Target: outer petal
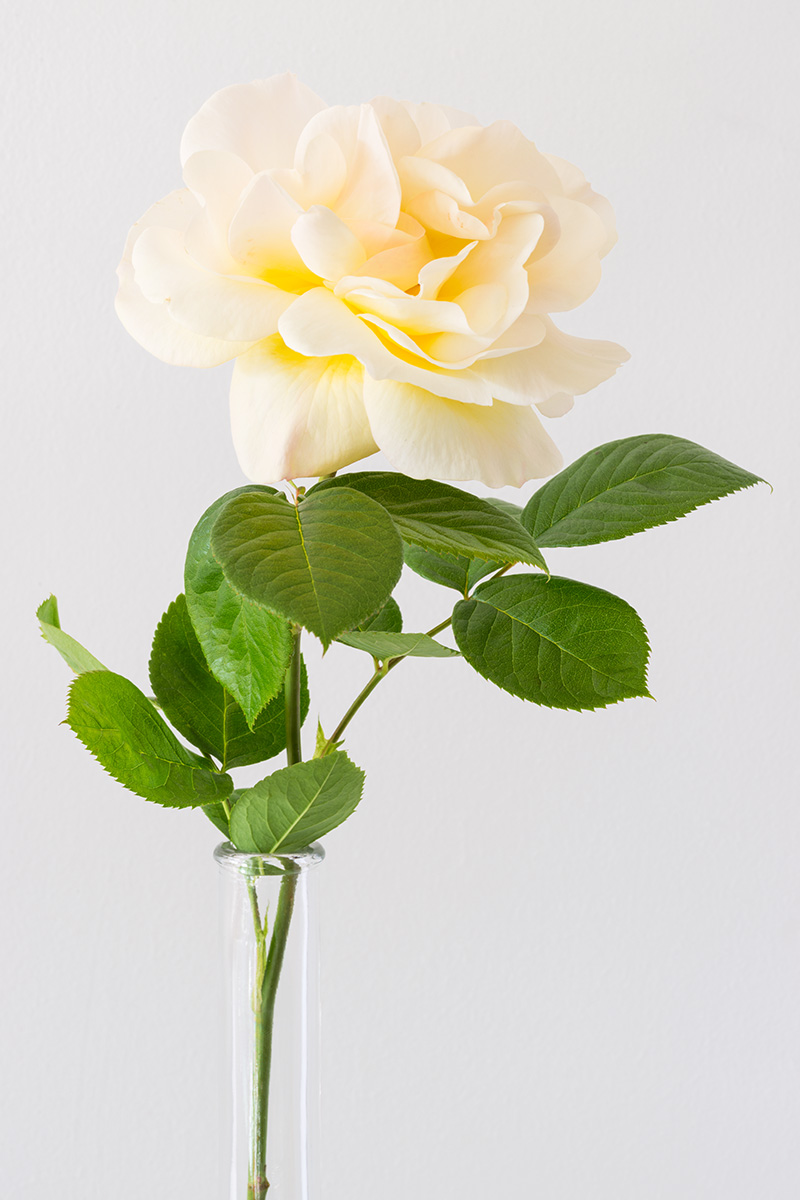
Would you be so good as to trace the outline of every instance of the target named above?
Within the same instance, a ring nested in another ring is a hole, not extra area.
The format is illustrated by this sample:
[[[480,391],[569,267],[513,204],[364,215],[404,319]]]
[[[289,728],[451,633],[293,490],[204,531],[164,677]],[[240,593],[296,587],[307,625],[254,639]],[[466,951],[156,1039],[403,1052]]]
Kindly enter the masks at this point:
[[[581,395],[610,378],[630,356],[621,346],[611,342],[578,338],[560,331],[548,317],[542,317],[546,330],[544,339],[534,347],[499,357],[479,360],[473,368],[490,386],[495,396],[507,402],[524,405],[549,401],[555,397]],[[557,407],[566,412],[560,399]],[[551,406],[546,415],[555,415]]]
[[[364,383],[364,401],[375,441],[395,468],[417,478],[435,478],[455,480],[479,480],[492,487],[519,485],[532,478],[541,478],[558,470],[562,462],[561,456],[532,409],[495,401],[491,407],[465,405],[445,399],[408,384],[373,380],[366,376]]]
[[[495,185],[513,181],[524,182],[542,190],[547,194],[561,192],[561,185],[556,170],[521,131],[509,121],[498,121],[489,126],[464,127],[447,132],[423,149],[420,155],[443,164],[461,178],[476,202]]]
[[[243,472],[255,482],[271,482],[282,479],[325,474],[375,452],[377,448],[371,434],[363,403],[363,367],[353,357],[307,358],[293,353],[277,336],[265,340],[238,359],[233,376],[230,398],[233,440]]]
[[[372,378],[401,380],[435,390],[437,394],[447,396],[464,403],[483,405],[492,403],[491,389],[472,371],[467,369],[455,372],[439,371],[419,364],[399,346],[388,349],[373,330],[350,310],[348,306],[325,288],[316,288],[297,298],[279,320],[279,331],[287,345],[299,354],[320,357],[347,354],[358,358]]]
[[[275,332],[279,315],[291,302],[294,297],[258,279],[221,275],[201,267],[187,254],[181,231],[151,227],[144,231],[134,245],[132,253],[135,282],[148,300],[168,305],[172,317],[185,327],[205,336],[254,342]]]
[[[168,303],[147,300],[135,282],[132,255],[135,243],[144,230],[152,226],[184,230],[199,212],[199,207],[189,191],[184,189],[172,193],[151,207],[130,230],[122,260],[117,270],[120,284],[115,303],[117,313],[126,330],[148,351],[163,361],[176,365],[200,367],[215,366],[237,356],[252,345],[252,341],[230,341],[215,337],[207,337],[193,332],[176,322],[171,315]]]
[[[557,172],[561,181],[566,197],[577,200],[593,209],[602,221],[606,229],[606,238],[600,253],[602,257],[613,247],[617,239],[616,223],[612,206],[606,198],[593,191],[582,172],[576,166],[554,155],[549,154],[545,156]]]
[[[534,251],[527,269],[530,288],[530,300],[527,310],[542,313],[565,311],[576,307],[588,299],[599,283],[601,274],[600,256],[607,241],[607,230],[599,216],[590,208],[583,204],[566,198],[556,197],[551,202],[560,224],[560,233],[553,247],[540,256],[538,247]]]
[[[326,107],[323,101],[290,73],[247,84],[227,87],[214,94],[188,123],[181,142],[181,160],[183,164],[192,154],[202,150],[223,150],[238,155],[257,173],[271,167],[292,166],[297,142],[304,127],[312,117]]]

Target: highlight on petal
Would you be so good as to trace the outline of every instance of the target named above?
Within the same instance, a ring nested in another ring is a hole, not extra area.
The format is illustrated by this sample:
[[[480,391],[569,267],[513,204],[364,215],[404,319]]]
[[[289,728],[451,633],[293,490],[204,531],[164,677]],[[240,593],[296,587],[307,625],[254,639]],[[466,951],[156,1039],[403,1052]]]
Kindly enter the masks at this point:
[[[563,399],[545,408],[544,404],[562,396],[571,397],[585,393],[609,379],[630,356],[624,348],[612,342],[580,338],[564,333],[547,317],[542,317],[545,329],[545,337],[532,348],[489,359],[481,359],[474,368],[493,390],[493,394],[508,403],[525,405],[536,403],[546,415],[559,415],[566,410]]]
[[[288,73],[263,80],[224,88],[214,94],[188,123],[181,142],[181,163],[185,163],[195,152],[210,150],[227,151],[239,157],[256,173],[269,168],[292,166],[297,142],[303,130],[312,117],[326,107],[323,101],[292,74]]]
[[[233,440],[242,470],[253,482],[268,483],[284,479],[326,474],[377,451],[372,435],[363,404],[363,366],[351,356],[308,358],[289,350],[279,336],[272,336],[238,358],[234,372],[230,397]]]
[[[470,404],[489,405],[492,399],[490,387],[475,372],[468,370],[450,371],[438,370],[409,354],[399,344],[385,344],[376,331],[352,312],[349,307],[325,288],[316,288],[297,298],[279,319],[279,331],[286,344],[298,354],[323,357],[346,354],[356,357],[374,379],[391,379],[404,381],[435,390],[439,394]]]
[[[346,175],[342,187],[335,200],[328,205],[345,221],[367,221],[395,227],[400,213],[400,186],[395,165],[375,111],[368,105],[338,106],[326,109],[310,120],[298,141],[295,166],[299,169],[316,138],[326,137],[339,147],[346,166]]]
[[[182,189],[171,194],[151,207],[129,232],[123,256],[117,270],[119,286],[115,301],[115,309],[124,327],[137,342],[156,357],[173,365],[200,367],[204,368],[218,365],[238,356],[252,345],[252,341],[234,341],[194,333],[174,320],[167,303],[147,300],[135,281],[132,254],[135,245],[143,231],[153,226],[184,231],[199,212],[197,202],[188,190]]]
[[[199,266],[188,254],[180,231],[153,226],[144,230],[133,247],[132,256],[135,282],[149,301],[168,305],[171,316],[179,323],[199,334],[253,342],[275,332],[280,314],[291,303],[292,297],[259,279],[222,275]]]
[[[367,375],[364,381],[364,402],[375,441],[394,468],[416,478],[437,478],[447,480],[478,480],[492,487],[519,486],[530,479],[546,477],[560,469],[562,462],[560,454],[531,408],[496,401],[488,407],[457,403],[405,383],[373,380]]]

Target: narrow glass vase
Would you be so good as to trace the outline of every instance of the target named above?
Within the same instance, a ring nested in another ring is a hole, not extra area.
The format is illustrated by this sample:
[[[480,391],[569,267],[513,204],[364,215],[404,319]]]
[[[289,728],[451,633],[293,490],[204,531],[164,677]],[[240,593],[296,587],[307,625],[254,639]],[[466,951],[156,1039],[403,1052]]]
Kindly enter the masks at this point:
[[[221,917],[224,960],[225,1084],[222,1120],[222,1185],[220,1196],[235,1200],[317,1200],[316,1155],[319,1117],[319,970],[315,867],[325,858],[321,845],[315,844],[298,853],[279,857],[241,853],[225,842],[214,851],[221,878]]]

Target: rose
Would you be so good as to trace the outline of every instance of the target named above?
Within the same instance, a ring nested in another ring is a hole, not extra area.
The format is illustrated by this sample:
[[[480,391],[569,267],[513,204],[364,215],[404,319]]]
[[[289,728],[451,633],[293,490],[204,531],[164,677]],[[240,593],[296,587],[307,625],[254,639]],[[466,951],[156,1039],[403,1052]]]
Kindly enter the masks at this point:
[[[205,367],[236,359],[230,396],[234,443],[244,472],[256,482],[325,474],[381,449],[395,468],[415,477],[480,480],[495,487],[553,473],[561,457],[536,414],[559,416],[583,393],[610,377],[628,354],[615,344],[571,337],[558,329],[549,314],[575,308],[592,293],[600,278],[600,260],[615,242],[613,212],[575,166],[541,152],[509,121],[482,127],[471,117],[436,105],[399,103],[384,97],[362,106],[329,108],[290,74],[217,92],[190,121],[180,145],[185,186],[154,205],[132,229],[119,271],[118,314],[129,332],[152,353],[171,363]]]

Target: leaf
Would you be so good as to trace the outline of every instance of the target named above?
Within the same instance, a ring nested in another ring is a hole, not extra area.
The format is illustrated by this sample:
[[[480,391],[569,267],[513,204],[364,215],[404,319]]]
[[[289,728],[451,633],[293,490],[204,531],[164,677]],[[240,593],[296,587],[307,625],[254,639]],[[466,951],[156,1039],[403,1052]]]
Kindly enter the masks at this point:
[[[240,795],[231,815],[231,839],[237,848],[245,853],[282,854],[299,852],[316,839],[328,833],[352,814],[361,798],[365,773],[354,765],[345,752],[337,751],[328,755],[279,770]]]
[[[185,597],[180,595],[163,616],[155,633],[150,661],[150,680],[158,701],[170,723],[196,747],[220,761],[223,770],[269,760],[286,747],[285,706],[283,689],[267,703],[250,729],[243,711],[232,695],[211,674],[190,619]],[[304,665],[301,687],[301,720],[305,719],[310,704]]]
[[[77,674],[92,671],[101,671],[106,670],[105,666],[73,638],[61,630],[56,595],[50,595],[39,607],[36,614],[39,621],[42,637],[57,650],[69,667]]]
[[[79,674],[71,684],[66,722],[103,767],[125,787],[148,800],[169,807],[201,806],[224,799],[232,792],[230,776],[216,772],[181,744],[142,692],[124,677],[108,671]]]
[[[411,479],[399,473],[387,472],[356,472],[322,482],[313,489],[311,496],[343,487],[356,490],[380,503],[391,516],[405,542],[439,553],[487,559],[499,565],[521,562],[536,565],[546,572],[546,564],[534,541],[521,524],[496,504],[438,481]]]
[[[377,502],[348,488],[311,494],[296,508],[268,494],[245,494],[232,499],[219,514],[212,535],[213,549],[233,587],[316,634],[326,647],[338,634],[367,618],[386,602],[402,571],[402,542],[389,516]]]
[[[437,554],[417,546],[408,545],[404,546],[404,560],[407,566],[421,577],[430,581],[454,589],[465,597],[480,580],[498,569],[497,563],[481,559],[471,559],[465,556],[453,556]]]
[[[281,691],[291,651],[291,637],[287,621],[240,593],[225,577],[221,565],[210,548],[211,532],[218,515],[229,500],[242,495],[279,495],[274,489],[250,485],[235,490],[220,498],[203,514],[190,539],[185,566],[185,589],[187,608],[204,655],[212,674],[237,701],[251,727],[264,705]]]
[[[359,631],[389,632],[398,633],[402,631],[403,620],[401,611],[396,600],[391,595],[382,607],[355,627]]]
[[[582,710],[599,708],[629,697],[647,696],[646,671],[649,649],[647,634],[638,615],[625,601],[603,590],[567,578],[520,574],[482,583],[472,599],[458,602],[453,613],[453,628],[460,651],[477,672],[512,694],[548,707]]]
[[[458,656],[457,652],[443,645],[425,633],[402,633],[362,632],[353,631],[342,634],[337,640],[346,645],[367,652],[377,659],[384,661],[406,656],[423,657],[449,657]]]
[[[216,802],[202,806],[202,810],[214,826],[224,835],[226,839],[229,838],[229,822],[222,802]]]
[[[762,481],[756,476],[692,442],[669,435],[638,435],[609,443],[593,449],[546,483],[530,500],[523,511],[523,523],[541,546],[580,546],[618,539],[682,517],[701,505]]]

